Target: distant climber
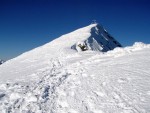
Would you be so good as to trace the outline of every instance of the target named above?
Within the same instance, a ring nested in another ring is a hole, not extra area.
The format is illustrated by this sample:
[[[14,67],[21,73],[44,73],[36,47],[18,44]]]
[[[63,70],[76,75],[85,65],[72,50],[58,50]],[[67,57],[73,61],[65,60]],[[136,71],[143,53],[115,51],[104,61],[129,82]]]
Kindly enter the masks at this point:
[[[0,59],[0,65],[4,63],[4,61]]]
[[[80,47],[82,51],[84,51],[88,50],[86,46],[84,45],[79,44],[78,46]]]

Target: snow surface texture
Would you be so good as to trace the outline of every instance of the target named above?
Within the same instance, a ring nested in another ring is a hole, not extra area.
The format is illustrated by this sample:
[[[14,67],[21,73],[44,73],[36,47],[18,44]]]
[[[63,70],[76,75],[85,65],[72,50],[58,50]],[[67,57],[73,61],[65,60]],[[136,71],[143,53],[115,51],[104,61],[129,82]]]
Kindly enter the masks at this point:
[[[82,52],[78,52],[75,50],[69,48],[77,42],[82,42],[90,37],[91,29],[97,25],[90,25],[90,26],[83,28],[63,36],[45,45],[25,53],[18,57],[7,62],[0,66],[0,113],[150,113],[150,70],[150,46],[142,43],[135,43],[132,47],[120,48],[115,48],[114,50],[104,53],[90,50]]]

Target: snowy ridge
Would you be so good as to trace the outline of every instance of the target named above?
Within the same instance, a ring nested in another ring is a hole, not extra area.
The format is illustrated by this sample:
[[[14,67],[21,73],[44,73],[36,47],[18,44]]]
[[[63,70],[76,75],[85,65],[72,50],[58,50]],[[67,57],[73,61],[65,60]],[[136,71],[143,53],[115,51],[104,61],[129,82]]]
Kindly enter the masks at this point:
[[[13,59],[8,61],[2,66],[1,67],[0,75],[6,75],[4,76],[6,77],[2,76],[0,83],[2,81],[10,81],[18,79],[23,79],[34,73],[44,67],[48,67],[46,66],[49,65],[51,58],[62,56],[67,56],[71,53],[76,53],[77,48],[71,49],[73,46],[74,45],[81,42],[86,42],[87,48],[88,50],[103,51],[107,51],[112,49],[116,47],[120,44],[105,31],[104,28],[97,24],[91,24],[90,26],[84,27],[62,36],[54,40],[53,41],[42,46],[34,49],[19,56]],[[101,36],[105,34],[105,38]],[[114,40],[117,45],[113,42]],[[103,43],[103,46],[100,44]],[[111,37],[111,39],[109,39],[109,37]],[[29,76],[29,80],[31,80]],[[107,37],[107,42],[106,40]],[[43,62],[38,62],[41,61]],[[17,72],[14,71],[16,70]]]
[[[97,45],[91,41],[91,42],[88,41],[94,33],[91,34],[91,29],[96,29],[97,24],[92,24],[92,25],[85,27],[65,35],[45,45],[25,53],[7,62],[0,66],[0,113],[149,113],[150,111],[150,75],[150,70],[149,72],[150,64],[150,44],[144,44],[140,42],[136,43],[130,47],[121,48],[116,45],[112,46],[115,39],[110,40],[107,47],[118,47],[113,50],[106,52],[99,52],[99,47],[103,47],[99,44]],[[86,51],[82,52],[77,52],[75,48],[70,48],[79,42],[83,42],[83,44],[89,44],[91,48]],[[100,42],[96,39],[97,43]]]
[[[54,40],[53,41],[42,46],[34,49],[19,56],[13,59],[8,61],[3,65],[1,67],[0,75],[6,75],[4,76],[6,77],[2,76],[0,83],[2,81],[8,81],[10,78],[10,81],[18,78],[18,76],[20,80],[23,77],[27,77],[25,76],[30,75],[37,72],[39,70],[44,67],[47,67],[51,61],[52,58],[61,56],[66,55],[71,52],[76,52],[76,51],[71,49],[71,46],[80,40],[80,41],[83,40],[87,39],[90,35],[91,28],[97,25],[93,24],[86,27],[79,29],[75,31],[62,36]],[[17,70],[17,72],[13,71],[16,70]],[[29,76],[29,80],[31,80],[30,78]],[[41,61],[43,62],[38,62]],[[29,71],[26,71],[27,70]]]

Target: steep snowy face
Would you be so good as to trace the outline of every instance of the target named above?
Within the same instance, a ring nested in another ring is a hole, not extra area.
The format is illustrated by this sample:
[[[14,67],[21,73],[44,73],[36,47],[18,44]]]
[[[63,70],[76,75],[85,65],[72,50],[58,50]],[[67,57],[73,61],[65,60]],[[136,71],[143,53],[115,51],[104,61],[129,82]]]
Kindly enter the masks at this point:
[[[76,44],[72,46],[72,48],[77,50],[78,51],[83,51],[90,50],[99,51],[106,52],[110,50],[112,50],[117,47],[122,47],[122,45],[109,34],[101,25],[97,24],[95,26],[91,27],[90,32],[91,35],[86,39],[76,43]]]
[[[71,48],[75,43],[80,42],[85,40],[91,36],[91,29],[97,25],[95,24],[91,24],[91,25],[78,29],[70,33],[63,35],[48,43],[42,46],[36,48],[30,51],[26,52],[19,56],[15,58],[8,61],[2,65],[0,67],[0,83],[2,82],[9,81],[13,81],[17,79],[19,80],[21,79],[28,78],[28,80],[35,80],[33,79],[30,76],[35,74],[39,72],[39,70],[46,69],[44,68],[48,66],[53,66],[51,62],[54,60],[52,59],[56,59],[60,57],[65,57],[71,55],[69,54],[77,53],[77,51]],[[40,74],[39,75],[40,77]]]

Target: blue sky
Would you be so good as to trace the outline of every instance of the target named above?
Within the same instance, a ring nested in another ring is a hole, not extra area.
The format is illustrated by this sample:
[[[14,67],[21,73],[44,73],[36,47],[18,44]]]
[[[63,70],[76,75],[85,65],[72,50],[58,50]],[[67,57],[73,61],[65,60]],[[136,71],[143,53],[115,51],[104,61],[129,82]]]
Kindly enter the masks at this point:
[[[150,0],[0,0],[0,58],[6,60],[15,57],[24,52],[44,44],[62,35],[82,27],[89,25],[94,18],[97,22],[102,24],[111,35],[113,36],[124,46],[132,45],[134,42],[139,41],[146,43],[150,43]]]

